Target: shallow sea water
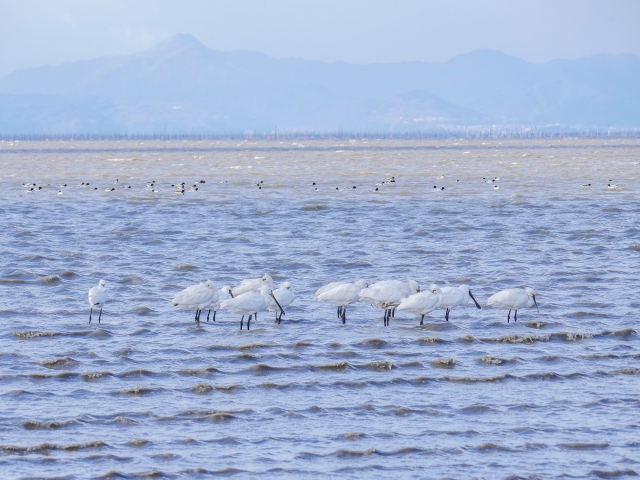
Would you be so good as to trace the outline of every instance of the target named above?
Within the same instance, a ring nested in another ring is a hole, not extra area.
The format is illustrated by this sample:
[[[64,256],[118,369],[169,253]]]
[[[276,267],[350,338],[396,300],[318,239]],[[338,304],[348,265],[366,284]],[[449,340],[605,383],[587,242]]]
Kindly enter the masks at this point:
[[[485,140],[375,141],[0,142],[0,470],[2,478],[106,478],[234,476],[376,478],[622,478],[640,473],[640,346],[638,335],[640,244],[640,141],[632,139]],[[340,323],[332,306],[314,302],[313,291],[327,282],[359,279],[414,279],[424,286],[469,284],[480,304],[502,288],[527,285],[536,289],[541,312],[521,309],[517,323],[506,323],[506,311],[466,307],[453,310],[448,324],[442,310],[431,313],[425,323],[398,312],[388,328],[383,326],[382,312],[362,303],[349,308],[346,326]],[[190,312],[175,312],[169,301],[183,288],[210,278],[218,287],[265,274],[291,283],[297,299],[277,326],[271,313],[261,313],[250,331],[239,331],[239,317],[219,311],[216,321],[196,325]],[[88,324],[87,289],[106,279],[110,297],[99,324]],[[198,191],[175,195],[170,183],[202,181]],[[44,185],[40,192],[24,193],[23,181]],[[481,179],[499,176],[500,191]],[[390,175],[397,183],[371,189]],[[158,193],[144,188],[153,179]]]

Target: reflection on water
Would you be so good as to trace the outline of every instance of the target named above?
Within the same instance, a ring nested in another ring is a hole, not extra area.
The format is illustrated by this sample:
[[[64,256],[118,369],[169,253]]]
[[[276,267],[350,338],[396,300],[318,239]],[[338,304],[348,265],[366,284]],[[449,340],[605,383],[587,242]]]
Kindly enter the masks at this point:
[[[560,140],[246,142],[0,142],[0,360],[1,429],[0,464],[6,477],[76,476],[80,477],[229,475],[393,477],[621,476],[639,473],[635,419],[640,400],[640,351],[636,329],[638,308],[640,142],[630,139]],[[350,307],[347,324],[342,326],[333,307],[313,301],[313,291],[330,280],[416,279],[421,285],[469,283],[480,304],[503,287],[534,286],[542,311],[520,310],[517,323],[506,324],[506,311],[467,307],[454,310],[447,324],[442,310],[432,313],[421,327],[415,318],[398,313],[385,328],[380,310],[361,304]],[[218,287],[269,272],[278,283],[288,279],[297,297],[278,326],[272,312],[262,312],[250,331],[240,331],[238,316],[219,311],[215,321],[196,325],[190,312],[175,312],[169,300],[183,287],[211,278]],[[111,293],[100,325],[88,324],[87,289],[105,278]]]

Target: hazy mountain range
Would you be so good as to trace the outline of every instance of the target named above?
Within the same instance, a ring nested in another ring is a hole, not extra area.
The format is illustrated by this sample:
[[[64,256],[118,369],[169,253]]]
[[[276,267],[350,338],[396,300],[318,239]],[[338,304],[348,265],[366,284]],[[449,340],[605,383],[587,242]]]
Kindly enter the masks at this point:
[[[497,51],[484,49],[457,56],[444,63],[407,62],[392,64],[353,65],[342,62],[328,63],[296,59],[274,59],[256,52],[221,52],[210,49],[190,35],[177,35],[153,48],[133,55],[100,58],[16,71],[0,79],[0,133],[171,133],[234,132],[248,130],[295,130],[366,129],[425,130],[440,126],[477,126],[493,124],[640,127],[640,58],[633,55],[597,55],[576,60],[556,60],[543,64],[533,64]]]

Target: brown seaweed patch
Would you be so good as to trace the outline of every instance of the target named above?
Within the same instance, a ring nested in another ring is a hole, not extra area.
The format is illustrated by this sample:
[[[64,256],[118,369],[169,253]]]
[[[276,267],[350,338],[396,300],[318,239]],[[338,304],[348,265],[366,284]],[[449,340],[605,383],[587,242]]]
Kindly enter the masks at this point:
[[[605,449],[609,447],[609,443],[564,443],[560,445],[564,448],[575,450],[598,450]]]

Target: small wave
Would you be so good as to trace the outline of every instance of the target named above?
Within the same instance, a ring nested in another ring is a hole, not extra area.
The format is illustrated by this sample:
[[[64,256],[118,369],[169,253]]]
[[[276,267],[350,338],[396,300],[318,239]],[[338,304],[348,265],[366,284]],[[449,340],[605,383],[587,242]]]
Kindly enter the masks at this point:
[[[129,311],[136,313],[137,315],[144,316],[152,315],[154,312],[153,310],[145,306],[137,306],[139,307],[135,307]]]
[[[432,361],[432,365],[437,368],[451,368],[455,367],[456,361],[457,360],[453,357],[449,357],[451,358],[442,358]]]
[[[124,416],[119,415],[114,418],[114,422],[125,425],[134,425],[138,423],[135,421]]]
[[[495,357],[487,356],[481,356],[483,357],[479,357],[478,361],[494,365],[499,365],[506,361],[505,359]]]
[[[77,365],[79,362],[68,356],[66,356],[61,358],[42,361],[38,362],[42,367],[53,369],[64,368]]]
[[[66,270],[61,273],[60,272],[60,277],[69,278],[75,277],[77,275],[74,271],[70,270]]]
[[[251,368],[249,369],[258,374],[262,374],[266,373],[270,371],[276,371],[285,370],[284,368],[280,367],[275,367],[265,364],[257,364],[250,367]]]
[[[236,418],[234,414],[223,412],[218,412],[208,416],[215,423],[221,423],[230,421]]]
[[[208,394],[212,389],[213,391],[213,386],[206,384],[198,384],[194,386],[193,385],[192,389],[195,393],[200,394]]]
[[[360,439],[366,437],[366,434],[362,432],[350,432],[346,433],[343,433],[338,436],[345,438],[349,440],[355,440]]]
[[[575,450],[596,450],[605,449],[609,447],[609,443],[564,443],[560,445],[564,448]]]
[[[214,388],[218,391],[228,394],[232,394],[237,387],[238,389],[238,385],[231,384],[233,385],[219,386],[215,386]]]
[[[232,476],[238,474],[244,473],[247,471],[228,467],[223,469],[217,470],[209,470],[202,468],[198,468],[194,470],[189,469],[184,472],[191,475],[193,473],[198,474],[224,476]]]
[[[512,449],[508,447],[501,446],[493,443],[484,443],[476,448],[480,451],[504,451],[508,452],[513,450]]]
[[[102,441],[93,441],[80,444],[75,443],[66,445],[59,445],[48,443],[43,443],[36,446],[29,447],[12,445],[0,445],[0,451],[9,454],[15,453],[20,454],[29,453],[46,454],[51,451],[55,450],[68,451],[74,451],[90,449],[100,449],[108,445]]]
[[[475,339],[471,334],[467,334],[460,338],[461,341],[466,342],[471,342],[475,341]]]
[[[312,344],[308,342],[302,341],[298,341],[293,344],[294,348],[299,348],[312,346]]]
[[[128,371],[115,375],[120,378],[125,378],[139,376],[149,376],[160,375],[160,374],[149,370],[143,369],[137,369],[129,371]]]
[[[31,420],[23,422],[24,428],[28,430],[55,430],[66,427],[66,426],[77,423],[77,421],[73,420],[61,422],[53,421],[40,421]]]
[[[533,343],[537,341],[549,341],[551,336],[526,335],[522,336],[514,335],[507,335],[502,337],[490,338],[483,338],[480,340],[487,342],[501,343],[518,344],[529,344]]]
[[[12,279],[14,278],[0,278],[0,284],[21,284],[26,283],[26,281],[18,278]]]
[[[186,376],[208,376],[212,373],[220,373],[220,371],[214,367],[206,367],[202,369],[181,369],[179,374]]]
[[[375,371],[386,371],[394,369],[395,367],[392,362],[386,361],[376,361],[374,362],[370,362],[362,366],[361,368],[364,368]]]
[[[62,334],[59,332],[54,332],[26,331],[12,331],[12,335],[19,337],[21,339],[27,339],[45,337],[51,337],[56,336]]]
[[[619,373],[626,375],[635,375],[639,373],[640,373],[640,368],[634,368],[623,368],[618,370]]]
[[[367,450],[361,451],[350,450],[344,449],[340,449],[335,452],[335,455],[339,457],[345,457],[362,456],[373,455],[379,453],[375,448],[372,448]]]
[[[328,206],[318,204],[320,205],[305,205],[301,207],[301,210],[306,211],[317,211],[324,210],[328,209]]]
[[[589,473],[597,477],[602,478],[628,477],[633,476],[639,476],[635,471],[630,469],[618,470],[609,471],[597,470],[593,470]]]
[[[141,396],[146,395],[163,390],[161,387],[152,388],[148,387],[135,387],[129,389],[114,391],[111,393],[117,394],[135,396]]]
[[[366,347],[369,347],[380,348],[388,344],[387,343],[387,342],[381,339],[375,338],[371,338],[373,339],[366,339],[360,342],[358,344]]]
[[[122,279],[119,282],[123,284],[132,284],[136,285],[144,283],[144,280],[140,277],[133,275],[135,276],[129,276]]]
[[[562,332],[557,333],[550,334],[550,338],[558,340],[571,342],[594,338],[594,334],[590,333],[584,333]]]
[[[58,283],[62,280],[60,276],[58,275],[50,275],[42,277],[41,277],[36,280],[39,282],[48,285],[54,285]]]
[[[182,271],[194,271],[198,269],[196,266],[188,264],[181,264],[176,266],[176,269]]]
[[[545,322],[539,321],[530,321],[525,324],[531,328],[542,329],[546,324]]]
[[[141,448],[146,446],[150,444],[151,442],[145,439],[133,439],[126,443],[135,448]]]
[[[339,371],[344,370],[349,368],[349,366],[348,362],[344,361],[335,363],[327,364],[323,364],[315,366],[314,368],[322,370],[326,370]]]
[[[253,343],[255,344],[250,344],[238,347],[239,350],[247,350],[261,348],[277,347],[280,345],[274,344],[273,344]]]
[[[111,337],[111,334],[99,327],[98,327],[88,335],[88,336],[96,338],[104,338]]]
[[[435,337],[425,337],[417,339],[417,342],[422,344],[431,345],[439,343],[444,343],[445,341],[439,338]]]
[[[443,377],[443,380],[451,382],[472,383],[483,383],[496,382],[505,380],[509,378],[517,378],[508,374],[503,374],[498,376],[486,377],[455,377],[447,376]]]
[[[619,337],[625,338],[633,336],[637,336],[638,334],[636,330],[632,328],[628,328],[626,329],[625,329],[613,332],[613,335]],[[602,333],[605,334],[611,334],[611,332],[607,331],[606,331]]]

